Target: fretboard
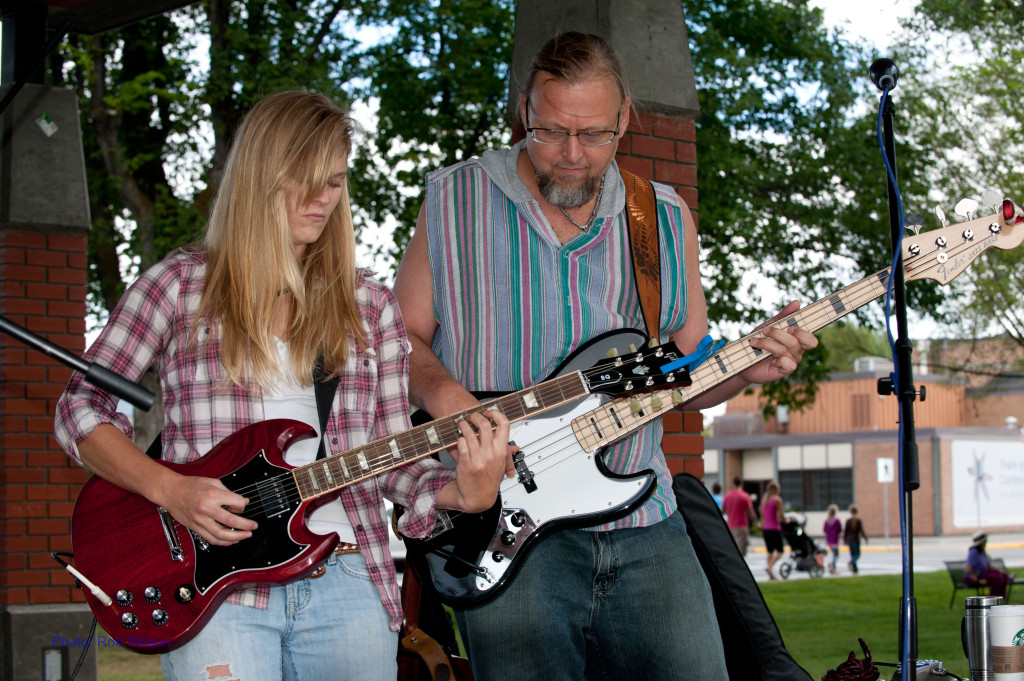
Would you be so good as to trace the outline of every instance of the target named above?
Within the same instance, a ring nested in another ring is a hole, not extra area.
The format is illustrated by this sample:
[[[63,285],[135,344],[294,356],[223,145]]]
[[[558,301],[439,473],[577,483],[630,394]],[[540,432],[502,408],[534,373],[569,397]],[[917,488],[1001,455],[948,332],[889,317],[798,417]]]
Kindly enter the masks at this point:
[[[573,431],[584,451],[593,451],[622,438],[668,411],[719,385],[765,358],[765,352],[750,345],[751,339],[765,336],[762,328],[754,333],[724,346],[690,374],[692,382],[689,386],[655,391],[612,401],[574,419],[572,423]],[[817,331],[884,294],[888,284],[889,268],[876,273],[772,323],[777,328],[799,327],[811,332]]]
[[[326,494],[453,446],[461,435],[457,422],[469,414],[494,409],[501,411],[509,420],[515,422],[590,394],[580,372],[573,372],[446,417],[441,418],[403,432],[376,440],[359,447],[300,466],[291,471],[300,495],[304,501]]]

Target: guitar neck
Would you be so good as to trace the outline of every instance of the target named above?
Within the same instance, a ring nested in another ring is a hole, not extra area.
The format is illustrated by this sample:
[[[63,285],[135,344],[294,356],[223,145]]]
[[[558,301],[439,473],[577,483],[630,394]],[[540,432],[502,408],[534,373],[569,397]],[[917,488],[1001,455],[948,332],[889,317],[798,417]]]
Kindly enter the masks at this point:
[[[336,455],[327,457],[296,468],[291,471],[297,487],[304,501],[321,496],[453,446],[461,435],[457,422],[470,414],[492,409],[500,410],[510,421],[515,422],[590,394],[581,373],[577,371],[501,397],[487,403],[430,422],[395,435],[388,436]]]
[[[719,385],[765,358],[765,352],[750,345],[751,339],[765,336],[761,329],[727,345],[690,373],[692,383],[688,386],[645,393],[628,398],[614,400],[574,419],[571,427],[585,451],[592,451],[618,440],[674,408]],[[884,294],[888,284],[890,272],[887,268],[876,273],[772,323],[777,328],[799,327],[811,332],[816,332]]]

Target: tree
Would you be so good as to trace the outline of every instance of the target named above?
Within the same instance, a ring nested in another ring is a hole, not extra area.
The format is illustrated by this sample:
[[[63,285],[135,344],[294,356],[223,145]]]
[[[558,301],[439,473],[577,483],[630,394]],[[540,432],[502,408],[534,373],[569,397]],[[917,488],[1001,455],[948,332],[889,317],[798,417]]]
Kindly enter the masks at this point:
[[[210,0],[70,47],[64,72],[82,99],[92,198],[98,227],[91,236],[93,287],[98,308],[109,308],[121,293],[120,257],[143,267],[200,232],[231,134],[246,109],[263,94],[288,87],[304,87],[377,107],[378,117],[352,159],[350,182],[360,228],[395,230],[383,247],[394,257],[404,249],[421,199],[424,173],[500,145],[509,131],[503,117],[512,40],[513,0],[388,0]],[[882,268],[888,260],[884,173],[880,170],[871,115],[859,116],[869,85],[864,77],[868,56],[823,27],[821,12],[803,0],[688,0],[684,3],[701,103],[697,143],[701,169],[701,231],[710,316],[715,322],[758,323],[779,302],[759,297],[764,279],[807,301],[848,282],[850,269],[864,274]],[[795,380],[812,383],[824,373],[823,358],[810,359]],[[921,176],[910,173],[904,191],[909,198],[927,195]],[[934,309],[939,299],[925,286],[916,295],[923,308]],[[353,36],[371,30],[375,38],[366,45]],[[744,279],[740,272],[757,272],[758,281]],[[209,43],[208,63],[200,57]]]
[[[1024,95],[1024,47],[1019,36],[1024,32],[1024,5],[1011,2],[955,2],[951,0],[922,0],[911,21],[906,23],[906,36],[896,50],[914,74],[904,98],[910,102],[909,134],[917,141],[924,155],[933,197],[949,206],[962,197],[981,198],[986,191],[995,190],[1023,204],[1024,170],[1017,161],[1024,152],[1024,114],[1018,105]],[[1017,251],[993,251],[978,260],[954,285],[958,324],[953,325],[954,333],[972,338],[1001,333],[1024,349],[1024,275],[1024,253]]]

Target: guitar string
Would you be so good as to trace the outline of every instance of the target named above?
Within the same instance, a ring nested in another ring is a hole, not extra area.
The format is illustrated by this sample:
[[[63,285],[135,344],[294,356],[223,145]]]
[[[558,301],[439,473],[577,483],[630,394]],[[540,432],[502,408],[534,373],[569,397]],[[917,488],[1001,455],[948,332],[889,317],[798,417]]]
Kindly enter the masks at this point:
[[[295,468],[253,484],[245,485],[232,491],[251,499],[240,517],[256,518],[266,515],[258,487],[284,482],[291,478],[296,484],[274,498],[290,504],[303,498],[303,491],[308,496],[318,496],[322,494],[309,489],[310,485],[299,480],[296,474],[309,470],[318,465],[331,465],[334,475],[345,479],[344,483],[336,486],[328,483],[326,477],[321,480],[327,489],[322,493],[330,493],[372,477],[454,445],[461,433],[457,423],[465,415],[494,408],[496,402],[507,401],[509,405],[502,405],[504,414],[524,418],[532,413],[545,411],[575,399],[586,397],[587,393],[578,390],[570,393],[571,397],[566,398],[565,384],[582,386],[581,375],[593,374],[617,368],[614,358],[587,369],[554,378],[532,387],[540,404],[551,404],[540,409],[526,407],[523,400],[529,388],[501,397],[496,400],[435,421],[394,436],[383,438],[346,451],[346,461],[350,469],[361,469],[360,463],[353,453],[363,452],[368,469],[374,471],[354,478],[338,469],[341,464],[333,457]],[[397,461],[389,444],[398,440],[406,440],[418,450],[421,446],[430,451]],[[637,358],[647,362],[659,349],[645,349],[637,350]],[[426,431],[434,428],[438,441],[450,443],[440,447],[432,445]]]
[[[932,248],[927,254],[923,254],[915,257],[913,262],[904,264],[904,272],[918,278],[924,276],[923,272],[925,273],[932,270],[936,270],[944,266],[946,263],[939,263],[933,256],[937,253],[945,252],[950,255],[957,256],[961,254],[960,251],[974,248],[978,245],[974,242],[964,240],[957,245],[944,251],[940,248]],[[854,303],[854,305],[842,313],[834,317],[826,312],[823,306],[815,306],[817,309],[811,313],[817,316],[816,322],[821,318],[826,319],[826,322],[816,327],[816,331],[836,319],[878,298],[882,294],[876,294],[872,291],[869,291],[870,297],[866,297],[864,302]],[[297,499],[302,499],[302,492],[299,488],[300,484],[294,475],[296,471],[307,470],[310,465],[295,469],[291,469],[275,477],[269,479],[270,481],[279,480],[287,481],[290,476],[295,481],[296,485],[290,490],[286,492],[285,497],[288,501],[289,505]],[[737,343],[729,344],[735,347],[726,346],[720,354],[728,355],[727,359],[733,360],[736,355],[739,355],[741,359],[745,358],[751,360],[751,364],[761,359],[749,350],[745,347],[747,343]],[[342,488],[388,471],[392,468],[412,462],[414,458],[410,458],[399,461],[395,461],[393,466],[386,467],[382,470],[346,482],[328,491],[336,491]],[[889,268],[886,268],[869,277],[868,277],[824,298],[820,302],[825,302],[833,299],[837,296],[841,296],[847,290],[864,284],[872,279],[883,275],[887,277],[891,275]],[[459,432],[456,423],[458,419],[450,417],[445,417],[444,422],[440,424],[435,421],[427,425],[432,425],[437,433],[438,427],[446,429],[444,443],[448,440],[454,432],[449,432],[449,428]],[[262,503],[251,501],[241,515],[244,517],[258,517],[263,514]],[[797,317],[807,320],[806,308],[797,311],[773,323],[778,328],[784,328],[788,326],[788,321]],[[390,459],[394,459],[389,447],[386,453],[379,455],[372,459],[367,459],[368,467],[372,469]],[[380,449],[384,440],[390,442],[402,437],[402,433],[392,438],[387,438],[369,443],[359,451],[365,452],[371,449]],[[243,496],[258,495],[258,490],[256,485],[251,485],[234,490]],[[593,368],[580,373],[590,373],[596,370],[603,370],[614,366],[614,362],[609,362],[602,365],[597,365]],[[414,433],[405,439],[418,437],[421,432],[427,431],[427,426],[423,426],[405,433]],[[543,384],[538,384],[537,391],[547,390],[547,386]],[[694,386],[701,387],[697,380],[694,380],[693,385],[687,387],[691,388]],[[600,410],[607,407],[609,403],[604,404],[596,409]],[[559,377],[548,382],[553,384],[563,377]],[[605,424],[610,423],[610,417],[605,417]],[[966,228],[962,222],[958,227],[962,230]],[[416,457],[418,459],[430,454],[424,454]],[[462,414],[470,413],[475,410],[468,410]],[[567,438],[569,433],[571,433],[571,429],[567,429]],[[973,258],[965,263],[968,264],[973,261]],[[660,391],[668,394],[672,391]],[[749,356],[752,354],[756,356],[753,359]],[[704,369],[709,365],[705,365],[700,369]],[[927,233],[931,236],[933,233]],[[728,364],[733,363],[730,360]],[[570,374],[571,377],[576,374]],[[266,481],[260,484],[266,484]],[[643,354],[642,350],[639,354]],[[710,389],[713,385],[706,389]]]
[[[884,291],[890,273],[888,267],[822,299],[819,303],[797,311],[773,323],[777,328],[785,328],[789,319],[798,318],[804,322],[798,325],[818,330],[851,312],[877,299]],[[602,405],[588,413],[600,412],[600,416],[594,420],[596,429],[602,432],[623,432],[623,435],[609,438],[599,437],[595,448],[607,446],[671,409],[674,405],[659,409],[651,405],[644,408],[647,416],[633,415],[631,411],[624,408],[619,414],[620,423],[632,417],[634,422],[639,418],[639,422],[620,427],[608,410],[617,402],[623,405],[628,403],[621,399]],[[737,359],[750,360],[747,365],[730,371],[730,375],[737,373],[760,360],[745,341],[750,337],[723,349],[724,362],[731,366]],[[571,428],[563,428],[556,432],[564,433],[563,438],[547,446],[543,460],[548,464],[541,468],[534,464],[529,466],[535,475],[563,462],[554,460],[570,445],[550,451],[560,440],[578,441]],[[912,270],[928,270],[940,267],[929,256],[942,249],[935,249],[928,255],[924,256],[925,262],[918,262],[922,256],[918,256],[913,264],[903,268],[918,277]],[[844,304],[847,308],[840,314],[835,315],[828,312],[828,303],[837,297],[845,297]],[[663,404],[670,404],[671,390],[662,390],[652,393],[663,400]],[[677,388],[682,393],[688,393],[690,389],[703,387],[695,378],[693,385]],[[576,454],[591,454],[592,451],[579,450]],[[574,423],[585,418],[585,414],[573,419]],[[505,490],[512,489],[524,483],[518,482]],[[969,247],[970,243],[964,243],[962,247]],[[952,255],[958,255],[954,247]],[[874,290],[881,285],[882,291]],[[529,451],[528,445],[523,450]]]

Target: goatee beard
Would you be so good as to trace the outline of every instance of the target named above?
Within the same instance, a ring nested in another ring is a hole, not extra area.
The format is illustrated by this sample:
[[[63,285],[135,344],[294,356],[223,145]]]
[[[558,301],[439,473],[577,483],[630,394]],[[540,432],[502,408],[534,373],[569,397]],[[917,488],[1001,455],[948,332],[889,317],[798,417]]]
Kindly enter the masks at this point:
[[[559,183],[552,174],[537,171],[538,187],[545,199],[553,205],[561,209],[567,210],[581,207],[594,198],[598,189],[599,179],[590,174],[586,175],[582,183],[574,186],[567,186]]]

